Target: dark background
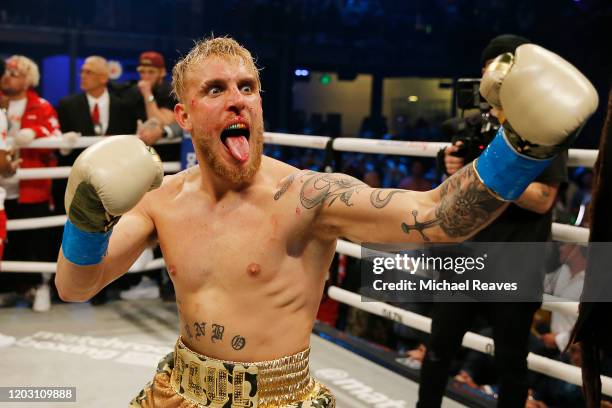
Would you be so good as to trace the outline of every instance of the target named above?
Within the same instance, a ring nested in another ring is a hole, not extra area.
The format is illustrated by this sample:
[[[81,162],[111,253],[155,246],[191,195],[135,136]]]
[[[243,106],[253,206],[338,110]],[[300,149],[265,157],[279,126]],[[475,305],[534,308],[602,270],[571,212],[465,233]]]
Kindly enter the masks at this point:
[[[291,116],[291,88],[295,68],[304,67],[314,70],[338,72],[343,78],[350,78],[358,73],[368,73],[374,76],[371,112],[374,116],[381,113],[380,85],[383,77],[396,76],[448,77],[453,78],[478,76],[480,72],[480,52],[491,38],[502,33],[520,34],[561,55],[577,66],[595,85],[600,95],[600,110],[587,126],[576,147],[595,148],[603,120],[603,106],[610,84],[612,45],[612,1],[608,0],[489,0],[226,0],[3,0],[0,4],[0,54],[4,56],[20,53],[39,61],[52,55],[66,55],[73,60],[95,54],[136,61],[140,51],[152,49],[162,52],[170,65],[190,48],[194,40],[210,34],[232,36],[252,51],[263,70],[264,110],[269,130],[288,129]],[[76,91],[77,68],[70,64],[71,91]]]

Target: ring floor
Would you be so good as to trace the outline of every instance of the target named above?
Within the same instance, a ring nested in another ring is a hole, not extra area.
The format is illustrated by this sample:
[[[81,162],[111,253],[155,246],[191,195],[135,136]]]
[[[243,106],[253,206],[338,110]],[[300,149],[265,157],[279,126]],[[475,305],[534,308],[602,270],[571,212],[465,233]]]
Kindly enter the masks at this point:
[[[0,387],[38,387],[65,386],[76,387],[76,402],[53,403],[49,402],[27,403],[0,402],[0,407],[22,408],[26,406],[45,407],[126,407],[131,398],[152,378],[158,360],[173,348],[178,331],[178,319],[175,304],[156,300],[140,301],[115,301],[102,306],[92,306],[88,304],[54,304],[48,313],[37,313],[28,308],[0,308],[0,333],[16,337],[17,341],[8,347],[0,348]],[[337,408],[396,407],[413,407],[416,401],[418,384],[313,334],[312,341],[311,373],[330,388],[337,397]],[[451,408],[464,406],[446,398],[442,406]]]

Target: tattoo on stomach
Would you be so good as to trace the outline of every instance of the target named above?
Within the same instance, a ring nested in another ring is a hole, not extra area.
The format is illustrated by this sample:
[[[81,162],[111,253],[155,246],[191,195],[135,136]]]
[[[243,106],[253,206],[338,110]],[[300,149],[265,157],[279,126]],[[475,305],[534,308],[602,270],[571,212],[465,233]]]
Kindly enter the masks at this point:
[[[186,323],[184,325],[183,330],[185,334],[190,340],[199,342],[208,340],[210,343],[215,344],[223,343],[227,338],[225,335],[225,326],[217,323],[208,324],[208,322],[193,322],[192,324]],[[234,350],[242,350],[246,345],[246,339],[242,336],[240,334],[232,336],[230,344]]]

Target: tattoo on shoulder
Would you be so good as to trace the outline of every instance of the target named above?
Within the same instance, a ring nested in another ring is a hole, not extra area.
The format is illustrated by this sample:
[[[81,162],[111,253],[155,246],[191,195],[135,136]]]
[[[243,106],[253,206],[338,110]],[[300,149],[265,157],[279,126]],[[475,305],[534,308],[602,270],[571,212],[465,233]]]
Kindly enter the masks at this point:
[[[481,182],[472,165],[467,165],[453,176],[447,179],[440,187],[440,201],[435,210],[435,217],[430,220],[419,222],[417,218],[418,214],[416,210],[412,210],[413,223],[402,223],[401,228],[407,234],[414,230],[420,233],[424,241],[430,241],[429,237],[425,234],[425,230],[437,226],[441,228],[448,237],[462,237],[470,235],[484,223],[488,222],[496,211],[503,206],[504,202],[495,198],[487,188]]]
[[[352,206],[351,199],[352,195],[365,188],[369,188],[367,185],[359,180],[349,176],[340,174],[316,173],[311,173],[303,183],[300,193],[300,200],[302,205],[307,209],[311,209],[326,202],[328,207],[332,205],[338,198],[347,206]]]
[[[394,194],[399,194],[407,192],[404,190],[379,189],[374,189],[371,193],[370,198],[371,204],[376,208],[384,208],[391,200]]]
[[[296,172],[285,178],[281,183],[280,189],[275,193],[274,198],[275,201],[280,199],[281,196],[287,191],[294,181],[298,173]]]

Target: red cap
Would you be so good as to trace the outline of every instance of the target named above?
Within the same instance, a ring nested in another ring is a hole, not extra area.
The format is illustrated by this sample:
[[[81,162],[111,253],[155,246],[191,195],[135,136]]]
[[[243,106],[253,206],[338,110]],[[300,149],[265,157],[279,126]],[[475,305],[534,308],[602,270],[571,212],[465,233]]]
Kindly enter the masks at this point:
[[[139,60],[139,66],[149,66],[157,68],[165,68],[165,62],[163,57],[160,53],[153,51],[146,51],[141,54]]]

